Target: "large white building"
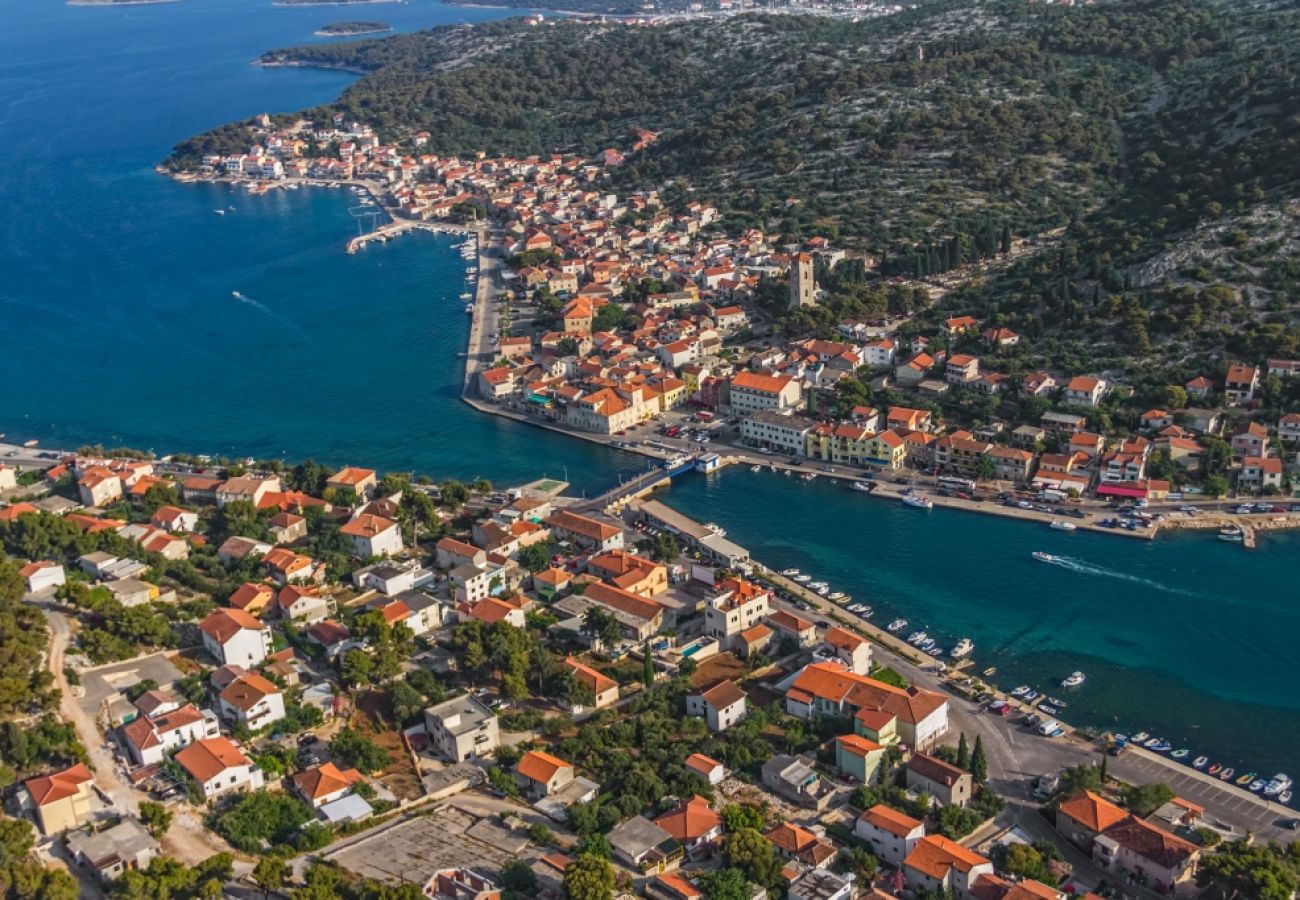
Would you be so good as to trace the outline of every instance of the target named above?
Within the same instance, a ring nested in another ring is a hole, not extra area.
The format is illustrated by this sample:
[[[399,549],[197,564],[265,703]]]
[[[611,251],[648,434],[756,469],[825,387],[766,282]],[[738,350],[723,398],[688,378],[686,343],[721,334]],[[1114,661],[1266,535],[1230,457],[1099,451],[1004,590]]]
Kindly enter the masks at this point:
[[[801,383],[789,375],[771,375],[746,371],[735,374],[730,383],[730,406],[733,414],[742,415],[765,411],[784,411],[798,406],[802,397]]]
[[[473,758],[489,755],[499,744],[499,729],[497,719],[491,710],[468,695],[463,695],[425,710],[425,725],[432,745],[439,756],[453,762],[461,762]]]
[[[271,629],[243,610],[222,608],[216,610],[201,622],[199,626],[206,649],[223,664],[241,666],[248,669],[254,668],[266,659],[272,648]]]

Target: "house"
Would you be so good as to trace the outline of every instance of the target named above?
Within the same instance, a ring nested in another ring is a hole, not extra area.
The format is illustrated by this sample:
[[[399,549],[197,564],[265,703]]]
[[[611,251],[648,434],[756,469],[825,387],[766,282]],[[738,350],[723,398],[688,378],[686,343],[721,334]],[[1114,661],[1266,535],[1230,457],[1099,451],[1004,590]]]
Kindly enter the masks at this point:
[[[96,466],[87,469],[81,476],[78,482],[79,493],[82,504],[87,507],[105,507],[123,498],[123,485],[121,479],[117,474],[105,467]]]
[[[197,741],[179,750],[174,759],[197,784],[204,797],[210,799],[234,792],[252,791],[264,786],[263,772],[251,762],[229,738],[218,736]]]
[[[345,467],[326,480],[326,489],[333,488],[336,492],[349,493],[358,500],[365,500],[373,496],[378,487],[378,481],[376,472],[367,468]]]
[[[106,883],[114,880],[126,872],[146,869],[159,852],[160,846],[140,821],[132,817],[124,817],[114,825],[94,833],[78,832],[67,837],[67,851],[78,864],[91,870],[100,882]]]
[[[515,778],[522,794],[527,798],[534,801],[549,796],[574,780],[575,773],[573,764],[542,750],[530,750],[520,758],[515,767]]]
[[[725,680],[704,691],[688,694],[686,698],[686,712],[688,716],[705,718],[710,730],[715,733],[723,731],[745,717],[747,710],[747,696],[732,680]]]
[[[693,753],[686,758],[684,763],[685,767],[701,775],[712,785],[719,784],[728,774],[723,764],[712,758],[700,753]]]
[[[1225,399],[1228,405],[1239,406],[1248,404],[1254,399],[1255,393],[1259,386],[1260,376],[1258,368],[1241,364],[1230,364],[1225,378],[1224,389]]]
[[[326,619],[310,626],[304,631],[308,641],[323,648],[327,659],[333,659],[345,650],[357,645],[351,639],[350,632],[347,627],[331,619]]]
[[[553,566],[535,573],[532,577],[533,589],[541,599],[548,601],[553,600],[568,589],[573,580],[571,574],[564,569]]]
[[[933,426],[932,413],[927,410],[921,410],[903,407],[890,407],[886,416],[886,423],[889,429],[905,431],[929,431]]]
[[[906,785],[909,790],[923,791],[944,806],[968,806],[972,798],[973,779],[970,773],[956,766],[923,752],[913,753],[906,765]]]
[[[1221,411],[1217,410],[1193,408],[1189,407],[1183,411],[1181,415],[1184,426],[1190,431],[1201,434],[1218,434],[1223,427],[1223,415]]]
[[[722,821],[720,816],[710,808],[708,799],[696,794],[691,799],[679,802],[675,807],[654,820],[654,824],[683,846],[688,856],[696,856],[712,848],[722,834]]]
[[[607,838],[616,859],[634,870],[644,874],[665,872],[678,865],[685,852],[682,844],[663,828],[641,815],[637,815],[617,825],[608,833]]]
[[[1087,423],[1086,417],[1073,414],[1049,411],[1040,417],[1040,426],[1050,435],[1067,438],[1073,434],[1083,431]]]
[[[1063,900],[1067,896],[1056,889],[1036,880],[1024,878],[1015,882],[1009,882],[996,875],[986,874],[977,879],[973,892],[976,900]],[[1097,894],[1089,893],[1084,896],[1084,900],[1096,900]]]
[[[941,326],[941,332],[945,337],[952,338],[978,331],[979,323],[974,317],[967,315],[946,319]]]
[[[1034,454],[1025,449],[993,445],[984,455],[993,461],[995,478],[1022,484],[1029,482],[1034,459]]]
[[[1168,427],[1174,423],[1174,418],[1172,414],[1166,410],[1153,408],[1143,413],[1140,417],[1140,424],[1142,428],[1155,431]]]
[[[283,547],[276,547],[269,551],[261,560],[261,564],[267,575],[281,586],[293,583],[304,583],[321,580],[324,574],[324,567],[319,565],[310,557]]]
[[[268,524],[270,533],[277,545],[292,544],[307,537],[308,531],[307,521],[305,517],[288,511],[282,511],[271,518]]]
[[[1067,382],[1062,400],[1068,405],[1094,407],[1098,405],[1109,387],[1104,379],[1088,376],[1075,376]]]
[[[647,880],[643,888],[644,896],[652,900],[703,900],[703,892],[685,876],[674,873],[664,873],[653,876]]]
[[[551,514],[545,521],[556,538],[561,541],[568,540],[586,550],[610,551],[623,548],[624,543],[622,529],[610,524],[602,522],[568,511],[558,511]]]
[[[1204,376],[1197,376],[1184,384],[1184,389],[1191,398],[1204,399],[1208,397],[1213,393],[1214,385],[1212,381]]]
[[[1267,451],[1269,433],[1267,427],[1259,422],[1251,421],[1242,429],[1233,435],[1231,442],[1232,456],[1234,460],[1239,461],[1247,457],[1263,457]]]
[[[223,664],[238,665],[252,669],[265,660],[272,648],[272,636],[269,628],[243,610],[219,608],[198,624],[205,648]]]
[[[423,887],[423,895],[430,900],[500,900],[501,892],[495,882],[467,867],[454,867],[437,870],[428,880]]]
[[[1057,806],[1055,823],[1058,831],[1074,844],[1086,850],[1091,848],[1096,837],[1110,827],[1125,819],[1129,815],[1126,811],[1091,791],[1082,791],[1064,800]]]
[[[587,561],[587,571],[623,590],[651,598],[668,590],[667,568],[663,565],[636,555],[625,550],[611,550],[592,557]]]
[[[603,608],[617,619],[626,638],[638,642],[644,641],[660,631],[667,607],[658,601],[627,592],[600,582],[590,582],[581,597],[569,597],[557,604],[559,609],[581,608],[585,614],[585,607],[593,604]]]
[[[452,762],[460,762],[491,754],[499,744],[498,720],[493,712],[472,697],[465,694],[424,710],[425,725],[434,750],[443,758]]]
[[[240,536],[232,536],[220,545],[218,549],[218,555],[223,564],[232,565],[252,556],[263,556],[274,548],[272,544]]]
[[[959,900],[966,900],[973,897],[973,888],[981,876],[993,874],[993,866],[990,861],[956,842],[939,835],[928,835],[919,840],[904,860],[903,870],[908,886],[914,891],[926,891],[932,894],[949,891]]]
[[[836,768],[863,784],[872,785],[877,781],[885,755],[885,748],[877,742],[857,734],[847,734],[835,738],[835,750]]]
[[[400,528],[397,522],[377,515],[364,513],[343,525],[340,532],[351,539],[355,555],[364,559],[395,555],[401,552],[404,547]]]
[[[730,382],[729,400],[732,413],[739,416],[766,411],[783,412],[798,407],[802,398],[802,387],[796,379],[788,375],[770,375],[747,371],[734,375]]]
[[[835,845],[798,825],[786,821],[767,831],[764,835],[773,846],[777,856],[788,861],[796,862],[816,868],[822,868],[830,864],[838,852]]]
[[[729,578],[716,585],[717,592],[705,602],[704,633],[717,639],[724,649],[735,649],[740,635],[767,617],[771,612],[771,591],[745,579]]]
[[[879,804],[866,810],[859,816],[854,825],[854,834],[870,845],[871,852],[880,861],[895,868],[901,869],[904,861],[925,834],[924,823],[883,804]]]
[[[745,416],[741,422],[741,438],[747,445],[793,456],[804,456],[807,452],[807,446],[812,432],[817,423],[805,416],[797,414],[784,414],[773,411],[760,411]]]
[[[219,735],[220,729],[216,716],[191,704],[173,707],[167,704],[159,708],[165,710],[152,715],[141,715],[122,727],[121,732],[130,755],[138,765],[151,765],[162,761],[167,752],[199,740]]]
[[[1271,488],[1281,490],[1284,464],[1282,459],[1273,457],[1257,457],[1251,456],[1243,459],[1238,476],[1238,490],[1263,491]]]
[[[472,565],[481,567],[486,565],[486,552],[479,548],[451,537],[444,537],[437,542],[435,549],[435,562],[438,567],[444,569],[450,569],[463,565]]]
[[[521,597],[486,597],[469,605],[464,609],[463,617],[491,624],[502,622],[517,628],[524,628],[526,624],[525,599]]]
[[[787,890],[787,900],[851,900],[855,895],[855,877],[854,873],[837,874],[823,868],[809,868],[796,877],[790,884]]]
[[[247,502],[257,506],[268,492],[282,492],[281,482],[278,476],[263,478],[251,475],[229,478],[215,489],[214,497],[218,507],[223,507],[229,503],[238,501]]]
[[[235,679],[218,696],[219,708],[222,716],[252,730],[260,729],[285,717],[284,695],[276,685],[261,675],[250,672]]]
[[[831,626],[825,633],[822,639],[826,648],[851,672],[860,675],[865,675],[870,671],[872,654],[870,642],[858,635],[838,626]]]
[[[992,348],[1012,347],[1017,345],[1020,341],[1020,335],[1012,330],[1004,327],[985,329],[982,334],[985,343]]]
[[[780,754],[773,757],[761,767],[761,778],[763,786],[799,806],[817,810],[825,809],[834,793],[833,785],[817,774],[815,761],[805,756],[795,756]]]
[[[955,354],[947,360],[945,372],[945,379],[948,383],[960,385],[975,381],[980,375],[980,362],[978,357],[966,354]]]
[[[95,808],[95,800],[93,776],[85,764],[79,763],[63,770],[29,779],[22,785],[26,796],[23,801],[30,799],[38,829],[47,836],[78,827],[89,820]]]
[[[566,659],[564,664],[576,679],[591,690],[594,698],[594,708],[599,709],[612,705],[619,699],[620,691],[618,683],[602,673],[584,664],[571,656]]]
[[[880,710],[896,716],[899,737],[911,747],[928,748],[949,730],[949,701],[944,695],[911,686],[904,689],[850,672],[836,661],[810,664],[795,675],[786,691],[786,709],[793,715],[807,719],[816,714],[853,715],[864,709]]]
[[[785,610],[778,610],[766,618],[766,624],[774,631],[778,641],[787,639],[794,641],[799,648],[809,647],[816,643],[817,637],[815,624]]]
[[[1172,893],[1178,885],[1189,880],[1194,876],[1200,850],[1196,845],[1133,816],[1129,816],[1105,830],[1093,843],[1092,854],[1094,863],[1119,877],[1133,876],[1148,888],[1160,893]]]
[[[33,594],[66,584],[66,575],[63,566],[55,562],[46,560],[29,563],[20,569],[20,574],[23,578],[28,591]]]
[[[175,506],[165,505],[155,510],[150,519],[150,524],[157,528],[173,533],[180,532],[193,532],[198,525],[198,514]]]
[[[1285,443],[1300,442],[1300,413],[1293,412],[1281,415],[1277,427],[1278,438]]]
[[[355,785],[364,780],[362,774],[354,768],[340,769],[331,761],[305,769],[293,775],[291,779],[291,785],[294,791],[316,810],[327,804],[336,801],[351,793]]]
[[[308,626],[323,621],[331,614],[332,605],[329,599],[319,594],[317,588],[295,585],[286,585],[279,592],[276,598],[276,608],[280,617],[291,621],[300,626]]]
[[[230,607],[241,610],[253,616],[259,615],[271,602],[275,597],[275,593],[272,587],[264,583],[250,582],[245,582],[228,597],[227,602]]]

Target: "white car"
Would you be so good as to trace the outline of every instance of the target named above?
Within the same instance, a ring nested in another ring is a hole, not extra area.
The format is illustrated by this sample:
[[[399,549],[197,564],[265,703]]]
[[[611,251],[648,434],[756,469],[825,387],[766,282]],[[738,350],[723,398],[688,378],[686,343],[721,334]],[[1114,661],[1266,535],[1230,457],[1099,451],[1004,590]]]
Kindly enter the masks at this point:
[[[1190,505],[1184,505],[1179,507],[1179,511],[1190,515],[1194,515],[1198,512],[1198,508],[1194,506]]]

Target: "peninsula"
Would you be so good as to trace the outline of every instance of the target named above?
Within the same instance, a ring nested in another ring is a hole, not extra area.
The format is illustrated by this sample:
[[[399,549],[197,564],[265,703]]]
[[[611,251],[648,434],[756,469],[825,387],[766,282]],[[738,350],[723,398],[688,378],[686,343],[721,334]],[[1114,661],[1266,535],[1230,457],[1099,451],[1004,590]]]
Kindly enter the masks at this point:
[[[325,25],[314,34],[321,36],[356,36],[383,33],[391,30],[391,24],[375,21],[344,21]]]
[[[165,3],[178,2],[178,0],[66,0],[68,5],[79,6],[117,6],[150,5]]]

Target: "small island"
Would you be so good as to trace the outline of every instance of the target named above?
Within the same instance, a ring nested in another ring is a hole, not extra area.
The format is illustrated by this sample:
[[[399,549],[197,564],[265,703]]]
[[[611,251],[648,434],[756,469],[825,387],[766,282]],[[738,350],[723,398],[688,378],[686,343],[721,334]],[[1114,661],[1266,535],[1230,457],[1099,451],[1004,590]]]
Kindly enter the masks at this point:
[[[275,0],[273,6],[320,6],[351,5],[372,4],[394,2],[399,0]]]
[[[319,36],[357,36],[384,33],[392,30],[389,24],[376,21],[344,21],[325,25],[314,33]]]
[[[176,2],[176,0],[67,0],[68,5],[79,6],[101,6],[124,5],[148,5],[172,2]]]

